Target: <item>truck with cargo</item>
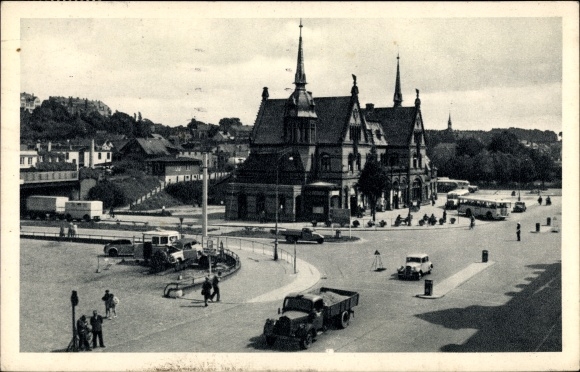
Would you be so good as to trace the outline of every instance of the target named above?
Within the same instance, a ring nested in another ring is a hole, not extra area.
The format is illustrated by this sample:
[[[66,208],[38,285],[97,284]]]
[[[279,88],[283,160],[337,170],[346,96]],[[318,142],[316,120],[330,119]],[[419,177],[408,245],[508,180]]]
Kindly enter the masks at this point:
[[[302,228],[302,230],[295,230],[289,229],[280,231],[280,234],[283,235],[288,242],[292,243],[300,241],[315,241],[320,244],[324,243],[324,238],[322,235],[315,232],[309,228]]]
[[[359,304],[359,292],[322,287],[318,289],[304,294],[293,293],[286,296],[284,300],[282,309],[278,308],[279,319],[270,318],[265,321],[263,332],[267,344],[271,346],[279,339],[288,339],[298,341],[302,349],[308,349],[316,337],[326,331],[329,327],[334,326],[342,329],[347,327],[354,312],[353,308]]]
[[[100,221],[103,214],[103,201],[69,201],[65,203],[65,216],[68,221],[77,220],[83,220],[88,222],[92,220],[95,221]]]
[[[40,219],[51,218],[58,218],[63,219],[65,216],[65,203],[69,201],[69,197],[55,196],[41,196],[36,195],[30,196],[26,199],[26,210],[24,214],[29,216],[31,219],[42,218]]]

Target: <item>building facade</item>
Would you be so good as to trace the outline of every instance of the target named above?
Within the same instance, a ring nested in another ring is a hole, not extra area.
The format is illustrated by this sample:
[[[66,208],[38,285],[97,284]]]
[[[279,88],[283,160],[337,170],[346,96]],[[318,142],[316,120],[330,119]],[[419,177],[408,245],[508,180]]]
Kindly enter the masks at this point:
[[[357,188],[357,182],[373,147],[389,175],[389,184],[385,186],[385,196],[382,202],[385,208],[403,208],[414,202],[418,204],[427,202],[433,191],[432,181],[433,174],[426,156],[426,146],[418,94],[413,108],[401,107],[400,80],[397,66],[397,86],[395,90],[395,108],[376,109],[371,105],[361,110],[356,76],[352,74],[353,84],[349,95],[317,98],[305,88],[307,84],[304,63],[302,37],[302,24],[300,32],[296,72],[294,81],[295,89],[287,99],[270,99],[267,87],[263,89],[261,102],[250,140],[250,156],[237,170],[226,195],[226,219],[256,220],[261,219],[285,221],[329,221],[332,209],[349,209],[353,214],[366,203]]]
[[[40,99],[33,94],[29,94],[25,92],[21,92],[23,93],[20,93],[20,104],[21,109],[24,109],[29,112],[32,112],[35,108],[40,107],[41,103]]]
[[[158,177],[162,181],[168,183],[172,183],[190,181],[201,179],[200,172],[202,162],[200,160],[191,158],[177,157],[166,156],[154,159],[147,160],[148,172],[152,175]]]

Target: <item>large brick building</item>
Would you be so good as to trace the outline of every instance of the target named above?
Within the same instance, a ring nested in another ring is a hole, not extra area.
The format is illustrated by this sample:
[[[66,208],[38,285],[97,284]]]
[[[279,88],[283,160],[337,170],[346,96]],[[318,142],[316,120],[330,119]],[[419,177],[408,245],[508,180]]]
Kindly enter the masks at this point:
[[[267,87],[263,89],[261,102],[250,140],[250,155],[244,164],[237,170],[235,178],[229,185],[226,201],[226,218],[252,220],[263,218],[273,220],[277,214],[280,221],[328,221],[331,208],[349,209],[353,212],[366,202],[355,186],[369,154],[374,146],[389,176],[382,205],[389,208],[402,208],[413,202],[426,203],[434,192],[433,171],[426,156],[426,146],[418,91],[414,107],[403,107],[398,65],[397,72],[394,108],[375,108],[372,104],[361,110],[358,96],[359,91],[355,74],[349,95],[318,98],[305,89],[307,85],[303,55],[302,28],[300,24],[300,33],[294,91],[287,99],[270,99]]]

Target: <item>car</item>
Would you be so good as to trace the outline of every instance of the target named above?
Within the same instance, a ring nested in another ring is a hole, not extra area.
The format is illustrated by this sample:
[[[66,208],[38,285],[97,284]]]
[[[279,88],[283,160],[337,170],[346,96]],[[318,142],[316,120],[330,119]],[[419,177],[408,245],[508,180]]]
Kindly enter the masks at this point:
[[[527,208],[525,202],[519,201],[517,202],[515,202],[513,210],[513,212],[525,212]]]
[[[123,256],[132,255],[134,254],[135,247],[133,243],[130,239],[117,239],[119,240],[114,240],[108,243],[104,247],[104,254],[111,257]]]
[[[430,260],[428,255],[424,253],[417,254],[408,254],[406,258],[406,264],[402,266],[397,269],[398,279],[407,279],[411,278],[419,280],[423,275],[430,274],[433,268],[433,264]]]

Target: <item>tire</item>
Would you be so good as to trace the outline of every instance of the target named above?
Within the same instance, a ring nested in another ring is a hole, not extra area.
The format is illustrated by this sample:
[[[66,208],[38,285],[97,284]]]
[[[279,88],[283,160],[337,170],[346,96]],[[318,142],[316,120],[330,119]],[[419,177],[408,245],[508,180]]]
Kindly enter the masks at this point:
[[[472,215],[471,209],[467,209],[466,211],[466,215],[467,217],[471,217]]]
[[[338,319],[338,327],[342,329],[347,328],[350,322],[350,313],[347,311],[343,311]]]
[[[89,215],[85,214],[83,217],[83,220],[87,222],[90,222],[91,219]]]
[[[486,217],[488,220],[492,220],[493,218],[493,217],[492,213],[488,211],[486,214]]]
[[[276,341],[276,337],[274,336],[266,336],[266,344],[269,346],[273,346]]]
[[[417,280],[420,280],[421,279],[423,275],[422,271],[419,271],[417,274]]]
[[[324,239],[323,238],[319,238],[317,241],[318,244],[323,244],[324,243]]]
[[[109,248],[108,255],[111,257],[116,257],[118,256],[118,252],[117,249],[113,248],[111,248],[110,250]]]
[[[292,243],[293,242],[293,238],[290,236],[286,236],[285,239],[288,243]]]
[[[300,341],[300,347],[305,350],[309,348],[312,344],[313,340],[313,336],[311,332],[308,332]]]
[[[66,220],[69,222],[71,222],[73,219],[71,215],[69,214],[66,215]]]

